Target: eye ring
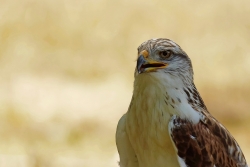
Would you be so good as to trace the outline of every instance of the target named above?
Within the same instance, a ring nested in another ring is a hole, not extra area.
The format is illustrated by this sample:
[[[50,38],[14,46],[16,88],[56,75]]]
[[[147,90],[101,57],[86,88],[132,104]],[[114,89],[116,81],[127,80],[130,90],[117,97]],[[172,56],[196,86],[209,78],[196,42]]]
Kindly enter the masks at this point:
[[[170,57],[172,53],[170,50],[163,50],[165,51],[160,51],[159,53],[160,57],[166,59]]]

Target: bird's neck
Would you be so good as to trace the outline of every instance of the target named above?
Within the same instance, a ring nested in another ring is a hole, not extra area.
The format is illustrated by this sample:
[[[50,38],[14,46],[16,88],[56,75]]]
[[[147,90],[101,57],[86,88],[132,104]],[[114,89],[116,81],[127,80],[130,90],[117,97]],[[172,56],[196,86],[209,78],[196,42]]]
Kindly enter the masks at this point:
[[[184,85],[181,81],[175,80],[172,78],[160,78],[159,76],[147,74],[145,76],[144,74],[136,77],[134,84],[133,100],[136,104],[133,107],[137,108],[134,110],[142,110],[139,112],[160,112],[157,114],[165,114],[169,117],[172,115],[177,115],[183,118],[190,120],[194,122],[198,122],[200,118],[200,114],[199,110],[207,109],[206,108],[200,96],[193,83],[189,85]]]
[[[166,97],[166,88],[163,84],[159,84],[159,80],[158,80],[150,75],[139,74],[141,76],[137,76],[134,83],[134,88],[133,95],[128,112],[126,114],[126,130],[131,141],[131,144],[134,149],[141,167],[142,166],[146,167],[153,166],[169,166],[170,164],[173,166],[177,166],[177,162],[175,154],[175,151],[168,133],[168,126],[173,110],[169,110],[169,106],[165,103]]]

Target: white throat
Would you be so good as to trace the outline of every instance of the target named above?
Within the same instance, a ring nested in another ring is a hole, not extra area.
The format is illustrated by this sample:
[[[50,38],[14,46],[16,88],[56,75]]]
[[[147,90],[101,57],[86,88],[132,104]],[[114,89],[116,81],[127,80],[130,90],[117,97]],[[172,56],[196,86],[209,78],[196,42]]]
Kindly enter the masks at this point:
[[[200,113],[193,109],[191,105],[188,103],[187,96],[184,91],[185,86],[182,81],[178,78],[173,76],[168,75],[159,73],[146,73],[144,74],[140,74],[135,78],[134,87],[134,100],[140,103],[139,105],[144,106],[146,110],[150,108],[154,112],[160,112],[166,114],[170,116],[175,115],[179,116],[184,119],[187,119],[195,123],[199,122],[200,118]]]

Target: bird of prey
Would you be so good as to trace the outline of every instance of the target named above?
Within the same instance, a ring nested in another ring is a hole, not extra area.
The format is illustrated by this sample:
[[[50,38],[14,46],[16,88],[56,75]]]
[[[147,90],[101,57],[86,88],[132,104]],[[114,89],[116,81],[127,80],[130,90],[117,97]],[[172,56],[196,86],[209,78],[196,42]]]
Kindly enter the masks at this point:
[[[248,167],[246,161],[241,149],[235,139],[225,127],[209,113],[193,81],[193,71],[191,61],[187,54],[181,48],[178,44],[168,39],[161,38],[149,40],[141,44],[138,48],[138,54],[137,63],[134,75],[134,88],[131,102],[127,112],[121,118],[118,124],[116,134],[116,142],[120,158],[119,166],[123,167],[222,167]]]

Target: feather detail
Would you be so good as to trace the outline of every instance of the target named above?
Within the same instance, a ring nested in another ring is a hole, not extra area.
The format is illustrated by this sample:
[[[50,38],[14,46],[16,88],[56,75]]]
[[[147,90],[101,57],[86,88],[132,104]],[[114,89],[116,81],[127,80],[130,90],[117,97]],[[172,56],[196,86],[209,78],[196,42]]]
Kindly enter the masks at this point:
[[[181,119],[180,117],[176,116],[172,117],[169,123],[169,133],[176,148],[179,159],[180,158],[185,162],[186,166],[193,167],[214,167],[212,166],[221,167],[247,167],[246,161],[244,156],[238,144],[229,132],[217,121],[210,115],[206,115],[199,123],[195,124],[185,119]]]

